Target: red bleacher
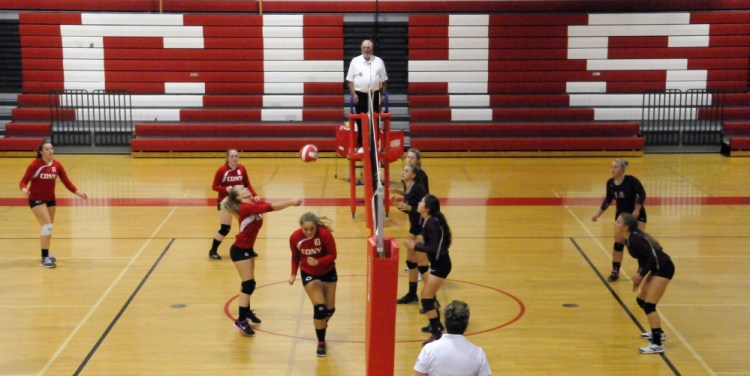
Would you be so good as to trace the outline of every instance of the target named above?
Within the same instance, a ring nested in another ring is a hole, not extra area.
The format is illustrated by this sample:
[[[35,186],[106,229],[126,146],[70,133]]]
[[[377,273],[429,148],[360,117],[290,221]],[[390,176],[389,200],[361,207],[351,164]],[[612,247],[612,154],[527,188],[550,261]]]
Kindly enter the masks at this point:
[[[724,134],[726,139],[722,147],[722,152],[727,155],[738,156],[750,156],[750,121],[726,121],[723,123],[724,129]]]
[[[522,2],[460,1],[429,5],[431,13],[423,14],[426,4],[402,2],[383,4],[383,11],[414,12],[409,18],[408,95],[410,144],[426,151],[505,150],[554,151],[629,150],[642,151],[644,142],[638,131],[639,94],[647,90],[703,88],[727,91],[724,118],[731,121],[750,119],[750,97],[747,93],[750,32],[750,11],[705,2],[701,10],[688,11],[637,0],[627,6],[610,3],[606,13],[596,1],[542,2],[546,12],[499,13],[503,9],[530,7]],[[180,25],[152,22],[168,15],[151,14],[153,4],[140,0],[131,0],[109,5],[81,0],[89,11],[134,11],[152,19],[142,26],[126,13],[20,13],[24,89],[6,132],[7,139],[49,135],[49,102],[59,100],[47,92],[67,88],[128,90],[133,93],[135,129],[132,151],[196,151],[225,150],[230,142],[260,151],[290,151],[312,141],[322,150],[334,150],[334,131],[344,118],[344,36],[342,15],[322,15],[328,7],[343,6],[335,12],[363,12],[369,3],[355,4],[334,1],[314,6],[303,2],[270,2],[266,16],[242,14],[183,14]],[[217,1],[212,11],[257,12],[254,2]],[[201,11],[204,1],[164,1],[166,12]],[[71,9],[74,5],[44,0],[31,0],[26,4],[44,4],[46,10]],[[115,25],[135,27],[138,35],[121,35],[107,31]],[[60,25],[87,26],[87,34],[67,34]],[[728,133],[730,145],[742,147],[744,135]],[[632,16],[639,11],[673,10],[644,17]],[[290,29],[274,36],[263,30],[273,21],[272,30]],[[299,18],[293,12],[320,12]],[[73,120],[77,113],[70,109],[64,116]]]

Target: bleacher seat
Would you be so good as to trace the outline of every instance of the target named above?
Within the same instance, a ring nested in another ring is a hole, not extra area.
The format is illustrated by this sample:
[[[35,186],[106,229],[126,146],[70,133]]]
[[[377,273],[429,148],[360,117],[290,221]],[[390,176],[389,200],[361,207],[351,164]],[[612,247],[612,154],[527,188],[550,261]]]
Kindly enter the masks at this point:
[[[426,14],[422,2],[394,2],[384,11],[409,13],[408,100],[410,145],[427,151],[484,150],[642,150],[643,141],[632,123],[641,120],[642,91],[672,89],[714,89],[726,92],[724,119],[735,121],[750,120],[750,96],[747,92],[750,12],[717,4],[702,11],[655,12],[650,7],[636,14],[637,6],[604,9],[592,2],[579,2],[580,9],[563,11],[555,2],[544,2],[545,12],[524,12],[516,2],[487,2],[470,9],[456,10],[450,1]],[[21,12],[20,17],[24,83],[7,137],[42,136],[49,121],[49,106],[57,100],[49,91],[64,89],[125,89],[133,93],[136,151],[158,148],[168,151],[217,147],[224,151],[226,141],[239,136],[238,143],[250,147],[265,139],[260,149],[296,150],[296,141],[314,139],[320,150],[334,150],[334,131],[343,121],[344,16],[321,14],[337,5],[351,12],[366,12],[357,5],[332,2],[316,6],[302,2],[272,2],[265,15],[200,13],[203,1],[165,1],[166,14],[148,13],[133,2],[104,5],[94,1],[81,0],[75,4],[89,4],[84,13]],[[209,11],[257,11],[255,3],[222,2]],[[76,9],[48,0],[29,0],[25,6],[45,5],[45,10]],[[501,13],[496,10],[516,8],[519,12]],[[78,115],[72,110],[65,113],[66,120]],[[100,13],[124,9],[135,13]],[[451,136],[456,142],[444,143]]]

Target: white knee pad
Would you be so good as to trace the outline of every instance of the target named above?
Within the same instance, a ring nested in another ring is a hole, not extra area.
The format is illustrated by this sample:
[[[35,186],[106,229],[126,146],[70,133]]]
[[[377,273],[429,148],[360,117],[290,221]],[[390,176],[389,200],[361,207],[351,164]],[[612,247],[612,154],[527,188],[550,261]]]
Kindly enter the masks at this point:
[[[51,236],[53,231],[53,225],[51,224],[45,224],[41,226],[41,236]]]

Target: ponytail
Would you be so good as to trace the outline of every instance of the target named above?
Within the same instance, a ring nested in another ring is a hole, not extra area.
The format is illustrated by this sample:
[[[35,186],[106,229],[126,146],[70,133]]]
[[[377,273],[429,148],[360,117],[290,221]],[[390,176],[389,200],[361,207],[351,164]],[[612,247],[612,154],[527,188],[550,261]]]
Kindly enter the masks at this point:
[[[656,249],[662,249],[660,243],[649,234],[643,231],[638,228],[638,221],[636,217],[631,214],[627,213],[619,214],[623,221],[623,224],[628,228],[629,233],[639,233]]]
[[[440,204],[438,199],[433,195],[429,194],[424,197],[424,204],[425,208],[429,211],[429,214],[437,219],[443,231],[443,239],[447,247],[451,246],[452,236],[451,231],[446,219],[442,212],[440,210]]]
[[[452,240],[452,236],[450,228],[444,215],[441,211],[432,215],[437,218],[443,231],[443,239],[446,247],[450,247]]]
[[[221,203],[221,207],[228,212],[234,216],[238,216],[241,203],[239,196],[241,193],[234,189],[229,189],[228,196],[223,199]]]

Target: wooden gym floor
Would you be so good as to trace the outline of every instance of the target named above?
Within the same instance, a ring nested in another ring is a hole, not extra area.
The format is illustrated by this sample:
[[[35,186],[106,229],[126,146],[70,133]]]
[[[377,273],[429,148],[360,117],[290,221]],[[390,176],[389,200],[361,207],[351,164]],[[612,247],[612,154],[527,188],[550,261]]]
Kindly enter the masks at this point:
[[[17,187],[30,158],[0,158],[0,375],[237,375],[364,375],[365,247],[366,230],[361,206],[352,220],[349,210],[345,160],[323,159],[307,165],[295,158],[240,158],[249,170],[254,187],[270,201],[299,197],[306,200],[305,206],[267,215],[255,249],[261,254],[256,266],[257,287],[252,307],[264,321],[254,338],[242,337],[232,326],[240,280],[228,256],[218,262],[207,259],[210,240],[219,227],[210,180],[223,158],[148,159],[119,155],[57,155],[75,184],[91,196],[87,202],[78,200],[58,184],[58,208],[51,251],[59,259],[56,270],[39,267],[38,237],[40,229]],[[626,255],[622,280],[611,284],[604,281],[610,269],[614,208],[610,208],[597,223],[590,220],[602,199],[612,157],[560,158],[424,158],[432,190],[441,200],[453,232],[453,271],[437,298],[444,304],[456,298],[468,302],[472,310],[468,338],[485,349],[494,373],[514,375],[750,375],[750,233],[750,159],[703,154],[631,157],[628,172],[642,180],[647,191],[648,231],[660,241],[676,263],[677,272],[658,308],[668,337],[665,355],[639,355],[640,331],[648,325],[627,280],[637,265]],[[308,210],[332,218],[339,252],[337,310],[328,330],[329,352],[327,358],[316,358],[311,306],[300,284],[288,286],[289,262],[288,239],[300,215]],[[395,375],[410,375],[424,335],[419,329],[426,321],[416,305],[397,307]],[[402,239],[407,234],[406,216],[394,211],[386,222],[386,235]],[[219,249],[225,257],[238,227],[234,222],[232,233]],[[407,278],[400,265],[399,294],[405,293]],[[392,165],[393,181],[403,165],[399,161]]]

